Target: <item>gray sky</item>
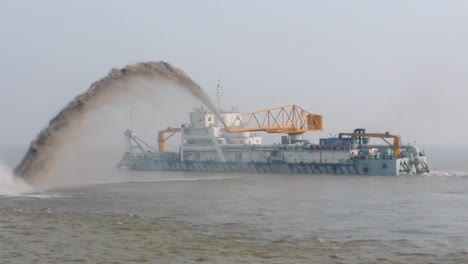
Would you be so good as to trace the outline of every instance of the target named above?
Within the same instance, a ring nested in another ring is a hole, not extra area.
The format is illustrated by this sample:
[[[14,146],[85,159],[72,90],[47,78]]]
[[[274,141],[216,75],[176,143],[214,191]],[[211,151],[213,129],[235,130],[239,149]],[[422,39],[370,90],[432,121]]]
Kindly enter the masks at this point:
[[[208,94],[214,97],[217,79],[221,77],[224,88],[223,106],[237,106],[243,112],[295,103],[310,111],[325,116],[326,135],[363,127],[378,132],[389,131],[402,135],[404,141],[417,141],[421,146],[441,143],[468,145],[465,135],[468,128],[468,105],[468,1],[338,1],[224,1],[4,1],[0,10],[0,92],[0,144],[24,144],[30,142],[51,117],[76,95],[87,89],[91,83],[105,75],[111,68],[141,61],[165,60],[182,69],[203,87]]]

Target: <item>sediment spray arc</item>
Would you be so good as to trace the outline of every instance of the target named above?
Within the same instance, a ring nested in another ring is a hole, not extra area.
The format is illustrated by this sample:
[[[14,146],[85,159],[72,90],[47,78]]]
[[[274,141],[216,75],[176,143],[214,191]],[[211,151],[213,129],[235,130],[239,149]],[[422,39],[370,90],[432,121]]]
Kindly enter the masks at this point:
[[[121,84],[129,80],[156,81],[170,82],[199,99],[204,104],[220,118],[220,115],[217,109],[206,94],[197,83],[196,83],[180,69],[174,67],[168,63],[162,61],[160,62],[147,62],[130,65],[128,65],[121,69],[112,69],[108,75],[92,84],[87,91],[79,95],[70,102],[54,117],[50,120],[48,124],[38,135],[32,142],[22,160],[15,168],[14,173],[29,182],[33,182],[39,179],[35,176],[46,174],[49,167],[53,162],[56,154],[54,150],[65,143],[63,139],[67,133],[71,131],[76,123],[77,124],[88,115],[91,115],[93,111],[100,108],[102,104],[112,103],[114,92],[132,94],[132,86],[122,86]]]

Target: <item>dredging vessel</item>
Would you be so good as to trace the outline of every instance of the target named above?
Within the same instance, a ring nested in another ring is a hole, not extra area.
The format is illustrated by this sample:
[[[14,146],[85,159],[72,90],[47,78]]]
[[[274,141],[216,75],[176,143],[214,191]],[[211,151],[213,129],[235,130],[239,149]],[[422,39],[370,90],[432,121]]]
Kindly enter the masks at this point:
[[[321,115],[312,114],[296,105],[289,105],[281,107],[243,114],[237,110],[223,111],[218,115],[202,107],[196,108],[189,114],[190,122],[175,128],[168,128],[158,132],[158,148],[154,148],[138,137],[133,130],[125,130],[126,152],[117,167],[133,170],[225,172],[300,174],[370,175],[420,174],[429,172],[426,155],[413,144],[403,145],[400,136],[389,133],[368,133],[364,128],[359,128],[350,133],[340,133],[337,137],[321,138],[316,144],[302,137],[306,132],[323,131],[323,119]],[[259,132],[282,134],[280,142],[268,145],[262,143],[262,138]],[[176,134],[180,134],[180,145],[178,152],[166,150],[166,141]],[[371,144],[371,138],[381,139],[383,144]]]

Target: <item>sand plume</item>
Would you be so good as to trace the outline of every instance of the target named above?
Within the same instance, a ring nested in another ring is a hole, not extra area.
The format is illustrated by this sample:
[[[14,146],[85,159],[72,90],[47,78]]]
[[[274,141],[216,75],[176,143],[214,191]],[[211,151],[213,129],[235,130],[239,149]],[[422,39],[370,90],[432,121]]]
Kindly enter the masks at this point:
[[[61,144],[65,144],[66,135],[72,133],[77,133],[74,129],[89,115],[95,111],[108,104],[112,104],[116,99],[120,100],[126,96],[135,96],[135,93],[141,93],[137,96],[145,97],[145,91],[134,89],[135,86],[125,84],[132,80],[133,83],[155,81],[153,86],[146,85],[144,89],[157,89],[158,81],[171,83],[182,89],[200,100],[215,113],[219,115],[217,110],[204,92],[201,87],[182,71],[165,62],[148,62],[129,65],[121,69],[112,69],[108,75],[94,83],[90,87],[87,91],[79,95],[69,103],[54,117],[49,122],[46,128],[42,130],[31,144],[25,155],[14,171],[16,175],[21,177],[30,182],[37,182],[39,175],[47,174],[48,170],[53,163],[57,155],[57,149]]]

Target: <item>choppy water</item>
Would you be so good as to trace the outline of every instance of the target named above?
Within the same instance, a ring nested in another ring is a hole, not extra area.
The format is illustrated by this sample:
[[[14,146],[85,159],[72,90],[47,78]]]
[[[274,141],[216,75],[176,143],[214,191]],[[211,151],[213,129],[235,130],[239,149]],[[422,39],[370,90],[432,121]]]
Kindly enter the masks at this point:
[[[115,182],[57,189],[43,192],[9,193],[0,196],[0,256],[3,263],[62,263],[66,262],[91,263],[188,263],[192,262],[219,263],[468,263],[468,171],[464,156],[456,162],[457,166],[445,167],[439,159],[432,174],[421,176],[384,177],[297,175],[202,174],[170,173],[125,173],[114,171],[109,175]]]

